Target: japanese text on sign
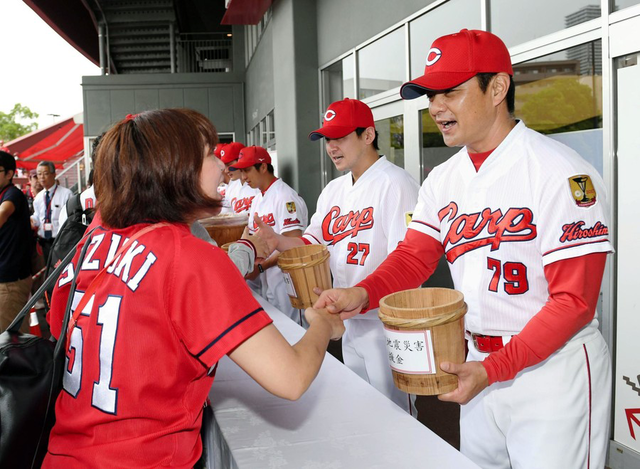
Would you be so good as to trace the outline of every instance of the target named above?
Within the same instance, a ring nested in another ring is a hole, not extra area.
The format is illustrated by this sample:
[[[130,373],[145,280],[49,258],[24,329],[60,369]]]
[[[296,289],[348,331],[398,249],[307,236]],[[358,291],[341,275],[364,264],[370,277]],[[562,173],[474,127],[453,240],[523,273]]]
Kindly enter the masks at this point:
[[[392,369],[398,372],[410,374],[436,374],[435,362],[431,335],[431,331],[398,331],[389,329],[385,326],[385,333],[386,347],[389,363]]]

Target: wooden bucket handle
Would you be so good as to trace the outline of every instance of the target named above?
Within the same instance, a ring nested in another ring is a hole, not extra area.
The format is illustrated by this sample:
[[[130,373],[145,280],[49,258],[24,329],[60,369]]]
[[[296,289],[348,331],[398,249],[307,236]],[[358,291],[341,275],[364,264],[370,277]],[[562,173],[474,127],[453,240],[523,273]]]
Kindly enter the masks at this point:
[[[439,316],[431,318],[418,318],[414,319],[398,318],[386,315],[380,309],[377,314],[384,324],[390,326],[413,330],[425,330],[425,329],[455,321],[463,317],[466,313],[468,309],[467,304],[464,302],[462,307],[449,313],[439,315]]]

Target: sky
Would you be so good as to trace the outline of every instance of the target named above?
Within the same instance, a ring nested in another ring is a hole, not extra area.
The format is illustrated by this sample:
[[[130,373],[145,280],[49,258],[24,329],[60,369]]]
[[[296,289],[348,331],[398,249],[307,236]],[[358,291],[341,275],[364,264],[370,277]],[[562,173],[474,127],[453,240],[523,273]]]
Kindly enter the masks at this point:
[[[0,76],[0,111],[8,113],[17,102],[24,105],[40,115],[37,121],[40,128],[46,127],[55,122],[82,112],[83,108],[82,97],[81,77],[88,75],[100,75],[100,69],[92,63],[63,39],[21,0],[0,0],[0,16],[2,23],[0,30],[0,62],[2,69]],[[50,116],[56,113],[59,117]]]

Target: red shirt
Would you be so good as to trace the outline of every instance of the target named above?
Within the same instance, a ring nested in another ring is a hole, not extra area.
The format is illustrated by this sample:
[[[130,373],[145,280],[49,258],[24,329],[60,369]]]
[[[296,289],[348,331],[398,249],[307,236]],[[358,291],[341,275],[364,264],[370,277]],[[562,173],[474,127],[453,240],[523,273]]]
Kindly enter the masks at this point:
[[[242,277],[223,251],[193,237],[186,225],[170,225],[142,235],[112,266],[73,330],[63,382],[64,387],[56,403],[56,423],[52,431],[47,455],[43,467],[153,467],[166,466],[191,468],[199,458],[202,448],[199,432],[202,408],[213,381],[209,371],[219,359],[272,321],[252,296]],[[94,245],[89,247],[79,278],[74,300],[76,304],[95,276],[125,239],[146,225],[137,225],[123,230],[97,230],[93,236]],[[53,335],[58,338],[71,283],[68,270],[61,275],[54,291],[49,319]]]

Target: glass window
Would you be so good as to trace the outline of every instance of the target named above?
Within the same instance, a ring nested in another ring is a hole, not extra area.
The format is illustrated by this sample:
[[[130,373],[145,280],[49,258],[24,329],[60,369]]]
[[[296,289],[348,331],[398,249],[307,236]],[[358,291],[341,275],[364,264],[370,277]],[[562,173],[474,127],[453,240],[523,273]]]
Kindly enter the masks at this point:
[[[275,131],[275,126],[274,111],[271,111],[267,116],[267,122],[268,138],[269,144],[270,146],[275,145],[275,140],[276,136]]]
[[[571,147],[587,160],[602,174],[603,169],[602,138],[602,63],[601,40],[597,40],[513,66],[520,73],[514,77],[516,88],[515,113],[517,118],[522,119],[528,127],[550,136]]]
[[[610,11],[616,11],[635,5],[640,4],[640,0],[613,0],[612,4],[613,4],[612,10]]]
[[[323,111],[333,102],[340,100],[346,97],[355,98],[355,89],[354,85],[355,75],[355,64],[354,55],[352,54],[333,64],[322,71],[323,91]]]
[[[600,17],[600,4],[591,0],[541,0],[535,1],[492,0],[490,10],[492,31],[502,39],[508,47],[523,43]]]
[[[411,65],[411,79],[421,76],[424,72],[426,54],[434,40],[441,36],[457,32],[462,29],[481,29],[481,21],[480,1],[473,0],[452,0],[417,18],[410,23]]]
[[[261,121],[260,125],[261,133],[261,137],[260,146],[267,148],[268,144],[268,135],[267,122],[266,117]]]
[[[399,28],[368,45],[358,51],[359,90],[358,99],[364,99],[379,93],[401,86],[406,79],[405,66],[405,37],[403,28]]]
[[[378,139],[379,153],[386,156],[389,161],[401,167],[404,167],[404,125],[403,116],[399,115],[384,119],[375,121],[375,126],[378,133]]]

